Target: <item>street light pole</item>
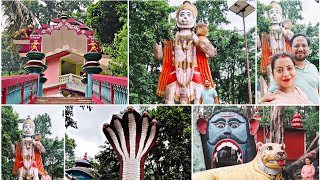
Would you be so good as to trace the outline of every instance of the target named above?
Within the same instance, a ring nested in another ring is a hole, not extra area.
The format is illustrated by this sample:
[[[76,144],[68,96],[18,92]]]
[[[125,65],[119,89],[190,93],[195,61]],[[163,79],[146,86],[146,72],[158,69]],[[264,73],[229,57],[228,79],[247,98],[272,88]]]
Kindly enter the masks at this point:
[[[247,42],[247,38],[245,24],[245,17],[252,13],[255,9],[255,8],[244,0],[239,0],[233,4],[229,9],[237,15],[241,16],[243,18],[244,34],[244,40],[246,52],[246,67],[247,75],[248,81],[247,79],[248,84],[249,102],[251,105],[252,103],[252,97],[251,86],[250,69],[248,51]]]
[[[247,79],[248,85],[249,100],[249,104],[252,104],[252,98],[251,83],[250,69],[249,60],[248,51],[247,42],[247,38],[245,24],[245,18],[243,15],[243,19],[244,33],[244,38],[246,53],[246,66],[248,81]]]

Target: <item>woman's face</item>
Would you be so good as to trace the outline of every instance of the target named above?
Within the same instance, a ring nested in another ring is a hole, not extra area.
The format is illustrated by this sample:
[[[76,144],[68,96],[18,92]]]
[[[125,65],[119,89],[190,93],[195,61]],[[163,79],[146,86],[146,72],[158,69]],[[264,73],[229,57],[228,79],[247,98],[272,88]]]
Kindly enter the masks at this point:
[[[306,158],[305,161],[306,166],[307,165],[311,164],[311,163],[310,159]]]
[[[281,91],[281,89],[289,88],[294,86],[294,80],[296,75],[295,72],[295,67],[292,61],[289,57],[281,57],[275,61],[273,74],[274,78],[278,85]]]

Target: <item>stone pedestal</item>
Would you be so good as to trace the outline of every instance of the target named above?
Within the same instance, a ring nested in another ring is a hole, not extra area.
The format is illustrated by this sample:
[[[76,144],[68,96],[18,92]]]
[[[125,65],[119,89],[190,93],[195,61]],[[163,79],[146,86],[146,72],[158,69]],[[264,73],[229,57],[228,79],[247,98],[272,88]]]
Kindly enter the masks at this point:
[[[86,62],[84,66],[82,66],[83,71],[87,74],[86,82],[84,79],[84,81],[82,81],[87,83],[86,88],[86,93],[85,97],[92,97],[92,75],[94,74],[98,74],[103,71],[100,65],[99,61],[102,57],[101,53],[97,52],[89,52],[84,55]]]
[[[26,56],[27,56],[29,60],[26,65],[24,69],[30,74],[37,74],[38,76],[38,96],[41,97],[42,95],[42,89],[43,83],[45,83],[47,79],[45,78],[43,73],[47,68],[48,67],[44,64],[43,64],[42,60],[45,56],[45,54],[41,52],[35,52],[32,51],[28,52]]]

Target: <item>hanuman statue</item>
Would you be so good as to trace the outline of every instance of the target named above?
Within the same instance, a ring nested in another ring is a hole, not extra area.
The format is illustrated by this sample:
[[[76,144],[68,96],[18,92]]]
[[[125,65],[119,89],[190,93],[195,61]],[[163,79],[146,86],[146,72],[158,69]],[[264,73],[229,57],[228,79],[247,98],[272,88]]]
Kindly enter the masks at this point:
[[[165,98],[165,104],[173,104],[178,101],[181,104],[188,104],[193,100],[195,105],[199,103],[201,92],[204,88],[203,84],[204,80],[209,80],[212,87],[213,87],[213,82],[208,62],[207,56],[212,57],[216,56],[216,50],[208,39],[205,37],[208,32],[208,27],[203,24],[196,26],[197,8],[187,0],[181,5],[180,5],[176,13],[176,20],[177,18],[175,36],[174,40],[164,41],[164,48],[162,48],[162,43],[154,45],[154,58],[159,60],[163,59],[162,71],[158,82],[157,95]]]
[[[270,19],[271,23],[270,30],[269,34],[265,33],[265,32],[261,34],[261,44],[259,41],[257,46],[262,48],[261,68],[261,72],[262,74],[266,74],[267,73],[270,78],[271,79],[272,79],[270,63],[271,63],[271,58],[273,54],[286,51],[286,52],[290,52],[290,39],[292,38],[293,34],[291,30],[291,21],[288,19],[282,20],[282,10],[281,5],[272,0],[271,4],[271,8],[268,12],[268,18]]]
[[[21,141],[16,143],[15,145],[11,144],[11,150],[14,155],[15,153],[15,160],[13,170],[13,174],[18,176],[18,180],[39,180],[39,175],[43,175],[45,171],[42,162],[41,153],[45,153],[45,147],[40,143],[41,138],[40,134],[34,134],[35,129],[35,125],[33,121],[28,117],[23,123],[23,137]]]

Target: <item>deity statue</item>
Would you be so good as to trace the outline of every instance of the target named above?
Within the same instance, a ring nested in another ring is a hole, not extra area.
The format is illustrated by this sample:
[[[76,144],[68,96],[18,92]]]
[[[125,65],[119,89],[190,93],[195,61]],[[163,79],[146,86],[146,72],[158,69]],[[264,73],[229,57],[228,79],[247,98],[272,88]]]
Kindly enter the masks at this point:
[[[201,136],[204,155],[205,159],[206,169],[217,168],[236,165],[245,163],[249,162],[255,158],[256,152],[254,137],[259,127],[259,122],[254,118],[248,119],[244,114],[235,109],[222,109],[212,114],[207,120],[201,118],[197,120],[197,126]]]
[[[37,51],[38,53],[38,47],[36,47],[40,44],[42,44],[37,41],[39,40],[34,40],[34,41],[31,46],[31,51]]]
[[[87,44],[91,46],[91,48],[89,52],[98,52],[97,49],[97,44],[95,39],[94,38],[90,44]]]
[[[258,48],[262,47],[262,55],[260,69],[262,74],[268,74],[268,78],[272,79],[271,69],[270,65],[271,61],[271,56],[276,53],[287,51],[285,52],[290,52],[290,40],[293,35],[293,33],[291,30],[291,21],[287,19],[283,21],[282,18],[282,10],[281,5],[272,0],[271,4],[271,8],[268,12],[268,17],[271,21],[270,31],[269,34],[265,33],[265,32],[261,34],[261,43],[262,44],[258,43]]]
[[[13,174],[18,176],[18,180],[39,180],[39,175],[43,175],[45,171],[42,162],[41,153],[45,153],[45,149],[41,142],[41,135],[37,133],[34,133],[35,129],[35,125],[33,121],[28,117],[23,123],[23,137],[21,141],[16,143],[15,145],[11,144],[11,150],[14,155],[15,153],[15,160],[13,170]]]
[[[164,49],[162,49],[162,44],[160,43],[154,45],[154,57],[159,60],[163,59],[162,71],[158,82],[157,95],[165,98],[165,104],[174,104],[175,102],[184,103],[189,103],[194,100],[194,104],[199,104],[201,92],[204,88],[203,83],[203,79],[209,79],[213,88],[213,82],[208,62],[207,56],[212,57],[216,56],[216,51],[210,41],[205,37],[208,32],[207,26],[202,26],[196,27],[197,8],[188,1],[185,1],[179,8],[176,13],[176,20],[177,18],[175,36],[174,40],[169,40],[164,42]]]

